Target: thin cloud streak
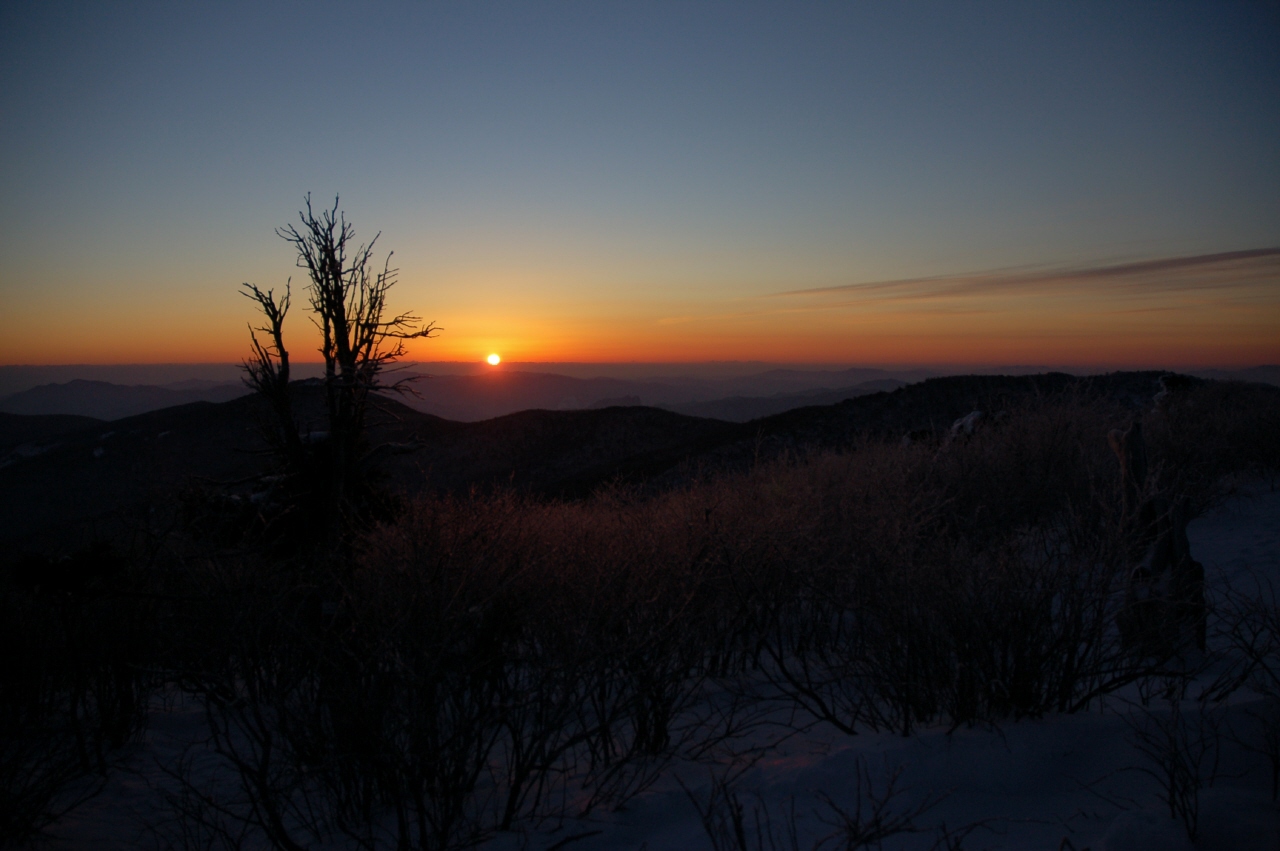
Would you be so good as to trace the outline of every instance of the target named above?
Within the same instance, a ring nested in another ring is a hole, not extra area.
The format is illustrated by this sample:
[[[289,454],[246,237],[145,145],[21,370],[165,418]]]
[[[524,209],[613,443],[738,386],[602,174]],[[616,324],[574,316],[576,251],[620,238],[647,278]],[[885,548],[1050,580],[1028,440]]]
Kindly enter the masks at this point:
[[[1020,267],[949,276],[880,281],[772,293],[702,304],[702,311],[688,313],[707,334],[733,332],[744,338],[787,340],[796,351],[844,353],[845,359],[888,362],[908,356],[919,361],[995,362],[1015,358],[1082,364],[1226,363],[1237,364],[1274,362],[1280,356],[1275,329],[1280,327],[1280,247],[1069,267]]]
[[[1266,276],[1273,284],[1280,276],[1280,246],[1237,251],[1156,259],[1103,266],[1064,268],[1034,271],[1018,270],[994,270],[988,272],[871,282],[787,291],[771,294],[768,298],[840,295],[855,295],[894,301],[1015,294],[1040,295],[1063,292],[1103,291],[1112,295],[1147,296],[1194,291],[1215,291],[1256,287]],[[855,299],[826,304],[831,307],[857,304],[865,299]]]

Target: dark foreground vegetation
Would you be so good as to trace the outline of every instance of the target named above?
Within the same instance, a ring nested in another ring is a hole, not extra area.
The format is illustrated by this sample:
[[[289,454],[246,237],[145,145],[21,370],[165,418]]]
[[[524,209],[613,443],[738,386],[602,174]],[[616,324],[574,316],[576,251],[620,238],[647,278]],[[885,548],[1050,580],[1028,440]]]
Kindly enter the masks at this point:
[[[364,509],[341,521],[297,491],[254,502],[206,490],[174,528],[112,540],[59,560],[32,555],[11,559],[1,580],[0,835],[13,844],[37,833],[106,783],[120,752],[161,702],[181,694],[203,706],[208,735],[171,771],[171,818],[155,835],[172,846],[304,848],[326,840],[357,848],[461,848],[504,830],[527,830],[623,802],[644,788],[673,759],[732,761],[766,713],[796,726],[823,722],[847,733],[1006,721],[1083,710],[1126,683],[1182,674],[1195,629],[1174,622],[1152,640],[1123,640],[1116,619],[1132,601],[1132,572],[1146,546],[1133,501],[1155,497],[1197,513],[1224,495],[1232,476],[1280,471],[1280,392],[1260,385],[1184,381],[1154,404],[1150,374],[1139,397],[1060,376],[1049,390],[1013,394],[970,435],[934,428],[920,411],[903,429],[848,432],[839,448],[794,437],[747,466],[709,464],[664,488],[621,482],[570,500],[499,487],[408,496],[370,479]],[[1254,598],[1237,602],[1234,626],[1239,663],[1222,690],[1247,682],[1279,694],[1280,613]],[[1126,484],[1107,435],[1140,417],[1145,428],[1144,480]],[[307,536],[308,523],[343,523],[341,532]]]

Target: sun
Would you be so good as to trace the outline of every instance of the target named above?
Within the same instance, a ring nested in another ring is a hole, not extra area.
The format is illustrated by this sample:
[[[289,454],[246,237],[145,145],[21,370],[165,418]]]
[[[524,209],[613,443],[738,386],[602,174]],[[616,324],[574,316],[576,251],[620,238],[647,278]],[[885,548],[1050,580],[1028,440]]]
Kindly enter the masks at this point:
[[[489,364],[495,366],[501,362],[501,358],[497,353],[493,353],[488,355],[486,359]]]

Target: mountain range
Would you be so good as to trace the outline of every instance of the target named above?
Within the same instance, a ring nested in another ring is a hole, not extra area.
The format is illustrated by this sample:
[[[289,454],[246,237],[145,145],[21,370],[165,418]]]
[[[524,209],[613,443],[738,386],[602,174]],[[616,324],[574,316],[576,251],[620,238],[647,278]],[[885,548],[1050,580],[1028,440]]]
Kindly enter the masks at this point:
[[[856,369],[836,372],[793,370],[774,370],[751,376],[715,379],[680,376],[650,379],[599,377],[581,378],[549,373],[503,370],[461,375],[433,375],[409,372],[394,376],[406,390],[396,398],[414,410],[457,421],[474,422],[529,409],[568,410],[607,407],[620,404],[659,407],[681,413],[739,422],[806,405],[828,404],[865,393],[900,387],[906,382],[877,370]],[[160,385],[122,385],[100,380],[75,379],[68,382],[43,384],[0,398],[0,413],[35,415],[75,415],[110,421],[197,401],[224,402],[250,393],[242,381],[187,380]]]
[[[973,410],[999,411],[1024,398],[1080,386],[1139,408],[1150,405],[1160,373],[1148,372],[1078,378],[1060,373],[1032,376],[951,376],[848,398],[839,403],[801,407],[741,424],[643,406],[617,406],[569,411],[527,410],[477,422],[461,422],[423,413],[391,399],[380,400],[369,421],[369,444],[411,444],[417,451],[389,456],[382,467],[387,486],[402,492],[462,493],[472,488],[506,487],[546,497],[576,498],[612,481],[660,490],[721,471],[745,469],[763,459],[813,448],[846,448],[869,435],[895,437],[918,428],[942,432],[956,419]],[[259,396],[245,396],[224,402],[195,402],[110,421],[51,415],[0,414],[0,548],[61,547],[88,536],[173,522],[184,492],[202,489],[233,493],[270,464],[260,426],[268,414]],[[322,387],[302,381],[294,389],[302,430],[324,428]]]
[[[623,365],[612,365],[613,375],[591,374],[590,365],[563,364],[564,373],[521,368],[462,368],[470,365],[440,364],[435,372],[414,364],[389,376],[395,380],[405,379],[406,392],[395,397],[413,410],[460,422],[475,422],[525,410],[577,410],[615,406],[651,406],[689,415],[741,423],[799,407],[829,404],[940,375],[929,369],[884,370],[872,368],[822,369],[775,368],[756,371],[706,370],[662,373],[659,365]],[[112,420],[197,401],[224,402],[249,393],[233,365],[192,366],[192,371],[204,376],[153,384],[126,384],[100,379],[75,378],[69,381],[29,384],[36,374],[60,375],[71,368],[0,367],[0,377],[23,389],[0,397],[0,412],[33,415],[73,415]],[[1280,366],[1271,365],[1239,369],[1202,369],[1189,372],[1204,378],[1241,380],[1280,385]],[[145,374],[170,377],[179,374],[179,365],[147,370]],[[299,378],[316,377],[316,365],[304,364],[297,370]],[[123,366],[110,373],[98,367],[98,373],[115,376],[132,374]],[[1011,368],[1007,375],[1034,374],[1025,368]]]
[[[242,382],[218,382],[205,379],[191,379],[163,386],[147,385],[121,385],[99,380],[74,379],[68,382],[40,385],[0,399],[0,413],[39,415],[78,415],[103,420],[115,420],[151,411],[199,401],[220,402],[243,396],[250,392]]]

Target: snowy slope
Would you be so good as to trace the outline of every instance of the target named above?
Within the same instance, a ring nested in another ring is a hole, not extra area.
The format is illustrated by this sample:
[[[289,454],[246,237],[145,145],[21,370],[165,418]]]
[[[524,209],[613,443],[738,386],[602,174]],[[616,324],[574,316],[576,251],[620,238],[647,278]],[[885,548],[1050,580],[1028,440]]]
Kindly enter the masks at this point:
[[[1157,781],[1134,768],[1153,766],[1131,745],[1131,725],[1144,723],[1137,692],[1112,697],[1100,711],[1006,725],[1000,729],[931,730],[908,738],[887,734],[848,737],[816,731],[783,745],[784,757],[775,753],[734,782],[749,828],[767,819],[779,834],[793,803],[801,849],[832,833],[834,812],[817,797],[823,792],[848,812],[855,804],[855,783],[862,767],[881,792],[887,778],[899,768],[897,812],[908,812],[935,797],[943,801],[914,821],[926,832],[886,842],[886,847],[933,848],[943,823],[952,830],[983,822],[962,842],[965,849],[1058,849],[1066,838],[1076,849],[1280,849],[1280,813],[1270,801],[1270,781],[1263,758],[1229,741],[1232,728],[1244,737],[1261,702],[1249,694],[1237,695],[1218,720],[1223,732],[1216,780],[1201,793],[1199,841],[1193,846],[1161,800]],[[1280,584],[1280,491],[1257,483],[1190,525],[1188,532],[1194,556],[1205,564],[1210,587],[1220,592],[1227,582],[1242,583],[1259,574]],[[689,794],[670,781],[600,825],[602,834],[571,844],[580,850],[712,848]],[[699,765],[675,769],[694,797],[707,802],[716,770]],[[1170,714],[1157,697],[1149,708],[1159,721]],[[557,832],[552,842],[588,828],[575,824]]]

